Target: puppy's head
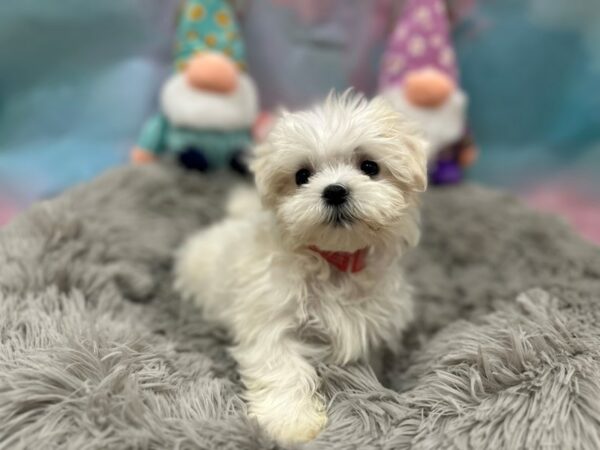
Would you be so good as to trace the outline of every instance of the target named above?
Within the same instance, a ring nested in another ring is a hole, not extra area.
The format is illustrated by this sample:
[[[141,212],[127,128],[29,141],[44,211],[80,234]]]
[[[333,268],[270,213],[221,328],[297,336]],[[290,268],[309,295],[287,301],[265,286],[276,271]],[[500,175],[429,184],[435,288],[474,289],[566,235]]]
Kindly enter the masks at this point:
[[[413,127],[379,97],[369,101],[356,93],[348,92],[340,96],[331,94],[323,104],[304,112],[284,113],[274,126],[265,143],[257,148],[252,166],[258,190],[266,207],[274,211],[283,234],[290,244],[300,246],[315,245],[324,250],[347,251],[398,240],[412,246],[416,244],[419,236],[416,207],[416,194],[425,190],[427,182],[425,144]]]

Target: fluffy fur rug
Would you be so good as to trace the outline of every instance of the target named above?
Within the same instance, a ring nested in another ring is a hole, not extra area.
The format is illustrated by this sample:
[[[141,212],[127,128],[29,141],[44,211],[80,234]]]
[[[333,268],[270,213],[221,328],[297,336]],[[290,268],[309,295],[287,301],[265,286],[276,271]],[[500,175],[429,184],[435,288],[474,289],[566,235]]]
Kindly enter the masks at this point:
[[[179,300],[171,288],[171,253],[186,234],[220,216],[223,193],[232,185],[227,177],[193,177],[168,168],[148,167],[119,169],[51,201],[40,203],[0,233],[0,449],[261,449],[276,448],[246,416],[235,365],[226,352],[227,338],[221,330],[202,320],[200,312]],[[406,335],[406,353],[386,360],[384,388],[365,367],[322,367],[325,394],[330,398],[328,428],[304,449],[558,448],[600,448],[600,307],[600,250],[581,242],[558,220],[530,212],[511,197],[472,185],[431,191],[424,200],[424,240],[405,263],[417,291],[418,320]]]

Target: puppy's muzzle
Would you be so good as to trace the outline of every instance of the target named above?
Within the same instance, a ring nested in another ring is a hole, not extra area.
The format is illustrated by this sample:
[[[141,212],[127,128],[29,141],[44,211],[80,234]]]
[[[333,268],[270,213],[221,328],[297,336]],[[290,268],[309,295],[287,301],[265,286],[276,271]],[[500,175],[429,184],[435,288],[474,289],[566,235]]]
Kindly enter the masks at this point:
[[[331,184],[326,187],[323,191],[322,196],[324,200],[328,205],[333,206],[339,206],[343,205],[347,201],[349,194],[349,190],[344,186],[340,184]]]

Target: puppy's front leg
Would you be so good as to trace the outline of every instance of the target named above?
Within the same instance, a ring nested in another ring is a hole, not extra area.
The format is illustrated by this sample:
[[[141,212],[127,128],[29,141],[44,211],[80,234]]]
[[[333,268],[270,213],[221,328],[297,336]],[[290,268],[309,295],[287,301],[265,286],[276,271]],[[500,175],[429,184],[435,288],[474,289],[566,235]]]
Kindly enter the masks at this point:
[[[271,436],[281,443],[305,442],[314,438],[321,431],[327,420],[324,402],[317,395],[318,377],[315,369],[303,355],[307,354],[306,348],[302,343],[283,332],[265,330],[260,337],[236,347],[234,355],[240,366],[240,372],[247,389],[246,398],[248,402],[250,414],[255,417]]]

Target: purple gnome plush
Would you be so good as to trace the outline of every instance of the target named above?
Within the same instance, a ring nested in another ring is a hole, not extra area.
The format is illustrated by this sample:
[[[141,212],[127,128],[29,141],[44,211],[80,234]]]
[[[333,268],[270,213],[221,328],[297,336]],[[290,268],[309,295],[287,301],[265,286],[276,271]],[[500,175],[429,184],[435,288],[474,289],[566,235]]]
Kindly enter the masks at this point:
[[[442,0],[408,0],[392,34],[384,55],[380,79],[380,93],[389,100],[396,109],[404,113],[420,125],[429,143],[429,176],[431,184],[450,184],[462,180],[464,168],[472,164],[476,156],[476,150],[469,135],[466,123],[467,97],[458,84],[458,71],[455,59],[455,53],[450,39],[449,20],[446,3]]]

